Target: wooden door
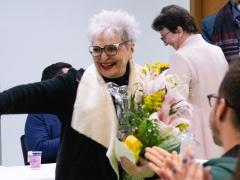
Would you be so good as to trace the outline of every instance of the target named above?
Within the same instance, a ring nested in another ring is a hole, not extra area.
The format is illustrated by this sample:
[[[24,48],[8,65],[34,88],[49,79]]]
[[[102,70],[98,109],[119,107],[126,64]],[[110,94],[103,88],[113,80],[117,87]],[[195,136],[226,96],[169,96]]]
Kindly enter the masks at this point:
[[[190,0],[190,11],[191,15],[195,18],[198,28],[200,28],[201,21],[203,18],[216,12],[228,2],[228,0]]]

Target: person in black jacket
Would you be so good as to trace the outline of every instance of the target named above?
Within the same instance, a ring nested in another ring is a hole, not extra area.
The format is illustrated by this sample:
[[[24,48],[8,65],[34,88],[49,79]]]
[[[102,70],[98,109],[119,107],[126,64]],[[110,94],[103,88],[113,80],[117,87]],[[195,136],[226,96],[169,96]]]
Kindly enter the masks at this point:
[[[63,131],[61,137],[61,143],[57,159],[56,170],[56,180],[96,180],[94,179],[108,180],[121,179],[121,169],[114,155],[113,142],[116,137],[118,129],[118,121],[115,109],[116,105],[114,97],[111,97],[106,85],[107,82],[113,82],[119,86],[128,85],[129,93],[133,90],[138,78],[138,67],[133,61],[134,44],[138,31],[137,27],[138,23],[135,21],[134,17],[123,11],[109,11],[103,10],[98,14],[94,15],[89,26],[89,38],[90,42],[89,51],[92,56],[94,64],[85,69],[76,70],[72,68],[65,74],[49,80],[26,85],[21,85],[0,93],[0,114],[27,113],[52,113],[57,115],[61,121],[63,127]]]

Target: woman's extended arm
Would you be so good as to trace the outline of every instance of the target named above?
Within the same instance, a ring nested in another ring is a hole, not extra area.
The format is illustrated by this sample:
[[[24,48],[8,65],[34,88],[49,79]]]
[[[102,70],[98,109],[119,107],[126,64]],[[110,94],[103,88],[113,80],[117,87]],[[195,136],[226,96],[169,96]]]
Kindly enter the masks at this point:
[[[76,78],[80,71],[83,73],[84,70],[75,71],[77,70],[71,68],[66,75],[61,75],[49,80],[35,83],[17,86],[5,91],[0,94],[0,114],[9,114],[32,113],[52,113],[56,114],[58,112],[67,108],[73,108],[69,106],[73,105],[75,99],[78,82]]]

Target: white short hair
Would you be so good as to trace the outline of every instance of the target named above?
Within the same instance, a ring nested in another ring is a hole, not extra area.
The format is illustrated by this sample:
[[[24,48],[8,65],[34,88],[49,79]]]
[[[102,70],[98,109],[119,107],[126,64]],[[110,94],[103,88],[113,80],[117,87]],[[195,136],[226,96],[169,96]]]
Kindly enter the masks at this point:
[[[135,41],[136,37],[139,32],[138,27],[139,23],[137,22],[136,21],[134,17],[128,14],[128,13],[121,10],[114,11],[102,10],[99,14],[95,14],[91,20],[88,31],[88,37],[90,41],[91,42],[92,42],[95,36],[100,34],[102,33],[107,36],[111,36],[115,34],[119,34],[121,37],[123,41],[130,40]]]

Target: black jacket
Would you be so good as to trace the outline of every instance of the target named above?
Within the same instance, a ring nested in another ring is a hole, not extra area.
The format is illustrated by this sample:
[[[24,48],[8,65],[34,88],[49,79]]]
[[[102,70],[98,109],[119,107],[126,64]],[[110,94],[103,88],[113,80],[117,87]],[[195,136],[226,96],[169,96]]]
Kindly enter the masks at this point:
[[[66,75],[61,75],[49,80],[36,83],[18,86],[10,89],[1,93],[0,94],[0,114],[34,113],[52,113],[57,115],[62,123],[62,132],[61,143],[58,155],[56,169],[56,180],[93,180],[97,179],[102,180],[111,180],[118,179],[112,168],[106,155],[107,149],[103,146],[90,139],[82,134],[80,134],[71,127],[71,123],[73,107],[75,101],[78,84],[84,71],[82,68],[78,71],[74,69],[70,69]]]

